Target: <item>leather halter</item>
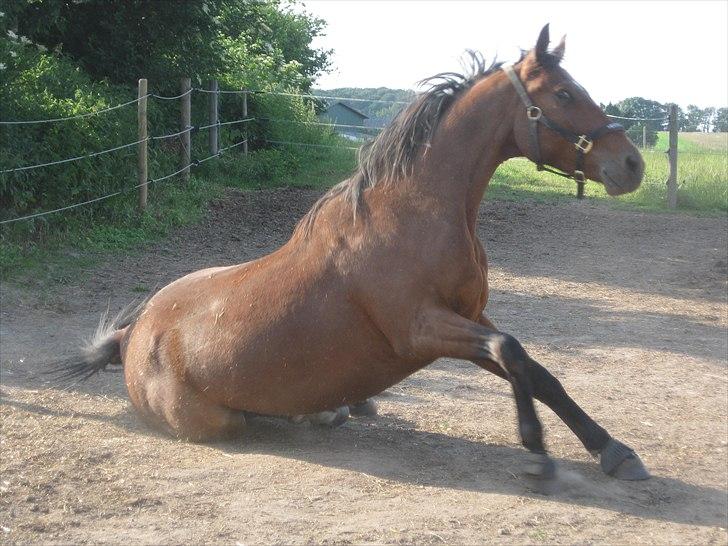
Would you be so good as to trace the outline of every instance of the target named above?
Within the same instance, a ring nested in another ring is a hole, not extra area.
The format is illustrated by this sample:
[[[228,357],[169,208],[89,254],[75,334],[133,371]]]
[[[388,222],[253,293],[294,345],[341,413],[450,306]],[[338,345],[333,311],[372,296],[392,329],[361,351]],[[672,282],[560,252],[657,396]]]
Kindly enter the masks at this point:
[[[618,123],[610,122],[586,134],[580,135],[562,127],[545,116],[540,108],[534,105],[514,69],[512,65],[505,65],[503,69],[526,107],[526,114],[529,120],[529,128],[530,146],[538,171],[545,171],[575,180],[579,186],[579,196],[583,195],[583,186],[586,179],[583,171],[584,157],[592,148],[595,141],[607,134],[614,132],[621,132],[625,131],[624,127]],[[538,123],[541,123],[574,145],[576,150],[576,156],[575,169],[571,174],[545,166],[542,161],[538,135]]]

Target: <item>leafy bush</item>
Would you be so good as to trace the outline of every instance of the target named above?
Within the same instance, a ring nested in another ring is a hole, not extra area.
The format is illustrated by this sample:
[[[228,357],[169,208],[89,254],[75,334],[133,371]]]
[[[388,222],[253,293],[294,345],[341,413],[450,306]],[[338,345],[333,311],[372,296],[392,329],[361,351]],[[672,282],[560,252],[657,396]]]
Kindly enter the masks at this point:
[[[39,50],[36,46],[6,36],[0,38],[0,64],[3,76],[0,85],[0,120],[28,120],[61,118],[96,111],[131,100],[136,96],[132,89],[103,82],[95,82],[67,59]],[[0,174],[0,219],[42,208],[51,208],[104,195],[136,183],[134,147],[89,159],[35,169]],[[137,119],[135,105],[130,105],[104,114],[54,123],[0,126],[0,136],[4,145],[0,148],[0,169],[4,170],[66,159],[137,141]],[[153,107],[150,112],[150,126],[157,127],[171,124]],[[152,168],[158,167],[153,160]]]

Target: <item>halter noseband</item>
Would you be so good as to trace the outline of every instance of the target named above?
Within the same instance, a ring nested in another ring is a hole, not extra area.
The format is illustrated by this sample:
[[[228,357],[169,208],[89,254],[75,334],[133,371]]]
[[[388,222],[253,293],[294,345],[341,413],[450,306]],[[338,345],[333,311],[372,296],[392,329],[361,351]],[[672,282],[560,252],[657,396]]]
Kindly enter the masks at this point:
[[[584,157],[593,147],[594,141],[611,132],[621,132],[625,130],[621,123],[608,123],[587,134],[579,135],[557,124],[545,116],[540,108],[534,105],[514,69],[512,65],[505,65],[503,69],[526,107],[526,114],[529,120],[529,128],[530,146],[538,170],[542,170],[575,180],[578,185],[578,197],[583,196],[583,187],[586,179],[583,171]],[[575,170],[571,174],[545,166],[542,162],[538,134],[538,126],[539,122],[558,134],[575,146],[576,152]]]

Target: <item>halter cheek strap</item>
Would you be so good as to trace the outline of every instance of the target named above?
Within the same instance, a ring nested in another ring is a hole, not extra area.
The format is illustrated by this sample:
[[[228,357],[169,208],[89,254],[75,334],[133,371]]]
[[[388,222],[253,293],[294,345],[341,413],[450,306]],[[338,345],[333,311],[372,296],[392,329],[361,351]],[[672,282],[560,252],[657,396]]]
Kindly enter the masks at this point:
[[[584,157],[592,148],[595,141],[603,136],[612,132],[621,132],[625,130],[623,126],[617,123],[609,123],[602,126],[589,133],[580,135],[562,127],[545,116],[540,108],[534,105],[512,65],[507,65],[502,68],[513,85],[517,93],[526,107],[526,114],[529,121],[529,140],[531,152],[538,170],[542,170],[568,178],[574,179],[578,185],[578,197],[583,196],[583,187],[586,179],[583,171]],[[538,124],[541,123],[575,146],[576,154],[575,169],[571,174],[544,165],[541,156],[538,134]]]

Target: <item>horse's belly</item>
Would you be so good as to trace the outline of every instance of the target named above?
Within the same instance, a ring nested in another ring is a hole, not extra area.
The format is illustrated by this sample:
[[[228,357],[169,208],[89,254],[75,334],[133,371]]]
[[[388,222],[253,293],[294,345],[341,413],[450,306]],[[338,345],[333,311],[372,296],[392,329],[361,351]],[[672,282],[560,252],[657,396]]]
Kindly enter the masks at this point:
[[[402,368],[395,362],[377,362],[369,361],[358,366],[342,364],[343,369],[338,373],[332,373],[329,366],[317,366],[313,363],[307,363],[303,366],[309,370],[303,377],[300,373],[289,373],[287,367],[271,365],[267,380],[242,382],[234,393],[227,393],[225,402],[227,406],[262,414],[275,415],[287,415],[308,414],[328,410],[362,401],[382,391],[403,379],[407,374],[402,374]]]
[[[356,339],[344,343],[311,335],[306,339],[290,340],[299,336],[269,336],[270,345],[264,350],[254,341],[230,358],[205,363],[197,358],[189,372],[191,378],[208,397],[214,397],[225,406],[257,413],[276,415],[291,415],[318,412],[361,401],[388,388],[419,368],[421,364],[400,362],[378,339],[359,333]]]
[[[329,305],[319,299],[279,309],[275,302],[250,301],[240,297],[234,306],[220,304],[194,316],[180,316],[178,322],[166,325],[167,333],[161,337],[175,337],[174,351],[182,354],[171,355],[169,362],[182,359],[185,379],[212,401],[233,408],[263,414],[291,415],[321,411],[360,401],[389,387],[425,364],[399,360],[386,339],[357,308],[346,303],[346,298],[332,294]]]

